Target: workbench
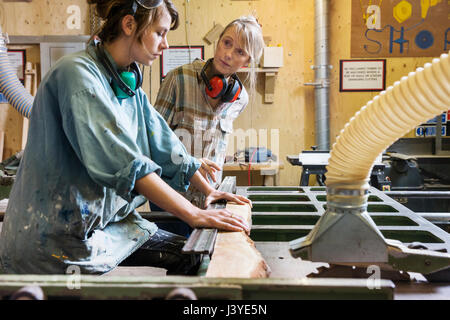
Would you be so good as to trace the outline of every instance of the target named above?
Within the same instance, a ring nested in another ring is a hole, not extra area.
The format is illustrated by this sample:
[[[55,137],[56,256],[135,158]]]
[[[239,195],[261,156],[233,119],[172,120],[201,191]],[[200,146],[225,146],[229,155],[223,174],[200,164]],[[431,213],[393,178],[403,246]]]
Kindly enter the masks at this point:
[[[326,168],[329,162],[323,160],[313,161],[308,162],[302,161],[299,155],[288,155],[286,158],[289,163],[294,166],[302,166],[302,171],[299,186],[309,186],[309,181],[310,175],[317,175],[317,182],[321,185],[325,185],[324,177],[327,171]],[[388,183],[384,181],[385,179],[384,171],[385,165],[381,163],[375,163],[372,169],[371,176],[371,181],[380,189],[382,189],[384,185],[388,185]],[[322,153],[328,155],[328,152],[314,151],[303,151],[303,153],[318,154]]]
[[[263,178],[263,186],[275,186],[279,185],[279,170],[284,169],[284,163],[281,161],[270,161],[268,162],[257,162],[253,163],[243,162],[236,162],[224,163],[223,168],[223,173],[229,172],[244,171],[248,171],[250,166],[250,171],[259,171]]]

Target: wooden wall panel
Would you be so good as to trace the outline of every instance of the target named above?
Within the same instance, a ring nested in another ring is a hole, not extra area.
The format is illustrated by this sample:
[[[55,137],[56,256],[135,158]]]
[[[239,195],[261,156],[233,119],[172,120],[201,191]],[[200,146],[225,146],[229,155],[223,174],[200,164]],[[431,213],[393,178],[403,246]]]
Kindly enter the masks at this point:
[[[11,156],[17,152],[21,150],[22,140],[23,119],[22,115],[8,104],[0,103],[0,131],[2,131],[6,134],[4,135],[3,156],[3,160]]]
[[[86,0],[34,0],[31,2],[0,2],[0,21],[3,31],[11,35],[70,35],[89,34],[89,24],[88,5]],[[69,6],[78,6],[80,10],[80,28],[70,29],[67,25],[67,20],[71,17],[72,13],[68,12]]]
[[[86,0],[34,0],[31,2],[0,2],[0,23],[3,32],[13,35],[26,35],[30,36],[51,35],[80,35],[89,34],[89,24],[88,5]],[[22,149],[22,140],[23,117],[8,104],[0,104],[0,131],[5,131],[5,135],[3,160]],[[36,64],[36,69],[38,73],[38,79],[40,79],[40,56],[39,45],[9,45],[8,48],[15,48],[26,49],[26,55],[27,61]],[[80,23],[79,28],[69,28],[67,22],[73,14],[69,7],[74,5],[79,7],[80,11]]]
[[[448,18],[450,7],[450,2],[439,0],[429,1],[417,0],[399,1],[395,0],[379,1],[373,1],[352,0],[352,58],[376,58],[380,56],[393,57],[415,57],[438,56],[450,49],[448,34],[450,24]],[[378,30],[369,30],[363,17],[370,5],[378,7],[379,15],[374,15],[366,19],[370,25],[374,20],[379,23]]]
[[[286,155],[296,154],[304,150],[310,150],[314,142],[314,87],[304,87],[304,83],[313,82],[314,73],[309,66],[314,65],[314,0],[264,0],[254,1],[210,0],[173,0],[180,13],[181,21],[179,29],[169,33],[169,44],[174,45],[205,45],[205,58],[212,57],[216,43],[208,45],[203,39],[204,35],[217,24],[224,26],[232,20],[240,16],[255,12],[263,27],[264,35],[271,38],[270,44],[284,46],[284,65],[279,71],[275,85],[275,98],[273,104],[265,104],[263,95],[264,77],[261,73],[258,77],[259,83],[256,97],[235,123],[235,130],[261,129],[278,130],[280,144],[278,157],[285,162],[285,168],[280,172],[280,185],[298,185],[302,168],[289,165],[286,161]],[[88,6],[85,0],[34,0],[30,3],[0,3],[0,23],[5,31],[13,35],[60,35],[89,34]],[[330,62],[333,66],[331,73],[330,106],[331,144],[335,141],[336,137],[347,121],[364,105],[377,94],[375,93],[339,92],[339,59],[351,59],[351,0],[330,1]],[[388,58],[386,85],[390,85],[433,58]],[[159,60],[144,70],[144,89],[149,95],[150,101],[154,102],[160,85]],[[66,11],[68,6],[73,4],[78,5],[82,12],[81,26],[79,30],[67,28],[66,21],[69,15]]]
[[[330,53],[331,63],[334,67],[332,71],[332,82],[330,95],[331,133],[331,140],[333,144],[337,136],[344,126],[358,110],[379,93],[375,92],[339,92],[339,59],[351,59],[351,0],[341,0],[339,1],[330,1],[330,10],[331,14],[330,21],[330,41],[331,48]],[[427,62],[431,61],[434,57],[428,57],[424,58],[387,58],[386,83],[386,87],[391,86],[394,82],[399,80],[418,67],[422,66]],[[405,137],[413,137],[413,131]]]
[[[0,103],[0,131],[5,131],[5,136],[3,154],[3,159],[6,159],[21,150],[22,150],[22,144],[23,140],[22,134],[24,117],[11,106],[8,104]],[[40,67],[39,69],[40,56],[39,45],[8,45],[9,49],[26,49],[26,58],[27,62],[31,62],[37,66],[38,80],[40,76]]]

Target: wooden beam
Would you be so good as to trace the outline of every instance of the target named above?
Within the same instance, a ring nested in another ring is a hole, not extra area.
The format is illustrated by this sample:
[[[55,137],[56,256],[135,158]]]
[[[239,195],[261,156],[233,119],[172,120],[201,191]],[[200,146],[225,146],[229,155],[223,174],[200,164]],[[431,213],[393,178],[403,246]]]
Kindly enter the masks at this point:
[[[213,254],[206,275],[207,278],[266,278],[270,275],[270,269],[262,256],[255,246],[253,241],[243,232],[226,232],[222,231],[218,233]],[[235,215],[240,215],[251,224],[251,210],[249,205],[240,205],[228,203],[226,208]]]
[[[224,27],[220,24],[217,24],[207,33],[203,39],[209,44],[211,44],[219,38],[220,34],[224,31]]]
[[[284,169],[284,162],[282,161],[271,161],[269,162],[252,162],[251,165],[250,169],[253,170],[273,170]],[[223,171],[248,171],[248,162],[243,163],[239,162],[232,162],[228,163],[223,164]]]

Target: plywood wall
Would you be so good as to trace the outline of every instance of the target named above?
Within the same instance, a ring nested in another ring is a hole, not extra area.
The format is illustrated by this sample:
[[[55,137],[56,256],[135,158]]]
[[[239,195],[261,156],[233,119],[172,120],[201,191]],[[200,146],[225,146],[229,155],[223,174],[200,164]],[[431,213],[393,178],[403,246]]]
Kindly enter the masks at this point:
[[[253,101],[235,123],[235,130],[267,130],[270,148],[270,132],[275,129],[279,134],[279,158],[285,162],[285,168],[281,171],[280,185],[298,185],[300,178],[301,169],[287,164],[286,155],[297,154],[303,150],[309,150],[314,144],[314,87],[304,87],[304,83],[314,81],[314,71],[310,68],[314,63],[314,0],[259,0],[253,1],[219,0],[173,0],[181,16],[180,27],[169,34],[169,45],[205,45],[205,58],[212,57],[216,43],[209,45],[203,40],[204,35],[217,24],[225,25],[237,17],[254,12],[263,26],[264,35],[271,38],[271,45],[282,45],[284,49],[284,67],[280,68],[275,85],[275,98],[273,104],[264,104],[263,99],[264,75],[259,75],[258,91]],[[14,35],[60,35],[89,34],[88,6],[84,0],[34,0],[30,3],[0,3],[0,23],[5,31]],[[350,59],[351,9],[351,0],[330,1],[330,60],[333,67],[331,74],[330,110],[331,140],[332,144],[347,121],[368,101],[374,97],[375,93],[339,93],[339,59]],[[387,82],[388,86],[426,62],[431,61],[431,58],[392,58],[387,60]],[[155,61],[152,67],[144,70],[144,88],[153,103],[160,85],[159,61]],[[82,16],[80,29],[71,29],[67,28],[68,6],[76,4],[81,8]]]
[[[89,24],[88,5],[85,0],[63,0],[59,1],[51,0],[34,0],[31,2],[0,2],[0,23],[3,32],[11,36],[20,35],[34,36],[49,35],[76,35],[89,34]],[[22,149],[22,143],[23,117],[14,109],[8,104],[0,103],[0,131],[5,131],[5,137],[3,155],[3,159],[7,158]],[[26,49],[26,55],[27,61],[35,64],[38,75],[38,79],[40,79],[40,56],[39,45],[9,45],[8,48],[13,49]],[[73,6],[78,6],[80,12],[79,29],[76,24],[71,23],[74,10]]]
[[[351,59],[351,0],[340,0],[338,1],[330,1],[330,10],[331,14],[330,21],[330,41],[331,49],[330,51],[331,63],[334,67],[332,73],[332,83],[330,95],[331,133],[332,133],[331,140],[334,141],[339,132],[355,113],[378,93],[364,92],[339,92],[339,59]],[[426,63],[431,61],[434,57],[427,57],[423,58],[388,58],[386,64],[387,64],[386,77],[386,87],[390,86],[395,82],[399,80],[410,72],[415,70]],[[406,137],[412,137],[414,133],[410,133]]]
[[[24,129],[24,118],[21,114],[8,104],[0,103],[0,130],[5,132],[5,136],[3,154],[3,159],[6,159],[21,150],[22,150],[22,146],[26,141],[26,136],[21,135],[26,132],[26,125]],[[40,68],[38,68],[40,60],[40,54],[39,45],[8,45],[9,49],[26,49],[26,58],[27,62],[31,62],[36,70],[38,79],[40,79]]]
[[[72,35],[89,34],[89,6],[86,0],[32,0],[32,2],[0,2],[0,23],[4,31],[11,35]],[[80,16],[79,27],[71,23],[71,17],[76,9],[75,6],[79,8],[80,12]]]

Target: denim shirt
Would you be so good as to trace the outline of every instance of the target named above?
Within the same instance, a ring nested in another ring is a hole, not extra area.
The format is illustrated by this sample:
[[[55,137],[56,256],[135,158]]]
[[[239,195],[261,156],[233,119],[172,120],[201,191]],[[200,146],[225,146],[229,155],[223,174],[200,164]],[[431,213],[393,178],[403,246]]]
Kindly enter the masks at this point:
[[[31,115],[27,143],[10,196],[0,238],[0,271],[5,273],[54,274],[68,273],[69,266],[77,266],[81,273],[107,273],[136,250],[157,231],[156,225],[142,218],[135,210],[147,200],[133,190],[136,180],[154,172],[177,191],[186,191],[191,177],[199,167],[199,162],[188,154],[184,146],[159,114],[150,104],[142,89],[138,89],[134,97],[118,100],[110,85],[111,79],[99,61],[91,41],[87,50],[61,58],[43,80],[35,98]],[[108,52],[108,59],[117,67]]]

